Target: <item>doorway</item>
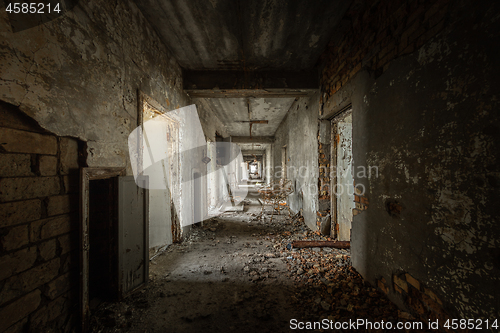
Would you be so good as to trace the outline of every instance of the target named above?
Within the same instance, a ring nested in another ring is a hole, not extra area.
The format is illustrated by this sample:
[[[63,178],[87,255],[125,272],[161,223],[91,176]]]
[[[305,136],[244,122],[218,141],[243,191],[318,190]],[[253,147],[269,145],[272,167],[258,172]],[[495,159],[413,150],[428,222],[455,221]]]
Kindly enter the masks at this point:
[[[140,288],[147,283],[149,274],[148,245],[148,226],[147,222],[148,208],[148,177],[141,177],[125,176],[125,168],[92,168],[86,167],[81,169],[80,180],[81,185],[80,200],[80,279],[79,283],[81,327],[81,332],[87,332],[91,310],[102,301],[120,299]]]
[[[148,219],[149,227],[149,247],[152,254],[157,250],[167,245],[181,241],[181,229],[176,207],[180,207],[180,197],[175,194],[180,192],[180,125],[176,116],[171,114],[152,98],[139,91],[138,96],[139,101],[138,126],[142,128],[140,142],[146,142],[139,153],[143,156],[145,160],[151,159],[155,162],[144,170],[144,174],[148,175],[152,187],[149,191],[149,198],[150,206]],[[137,168],[142,171],[142,166]]]
[[[352,211],[355,207],[354,194],[353,159],[352,146],[352,107],[346,109],[331,120],[331,159],[330,163],[331,167],[331,196],[332,236],[342,241],[350,241],[351,235],[351,228],[353,215]]]
[[[117,177],[93,180],[89,180],[89,278],[88,282],[89,286],[89,302],[92,311],[101,301],[111,301],[117,299],[118,294],[118,204]]]
[[[119,282],[118,269],[119,254],[118,233],[119,216],[118,207],[118,177],[125,174],[125,170],[121,168],[81,168],[81,186],[80,203],[81,207],[80,238],[80,298],[81,330],[85,333],[88,329],[91,307],[98,305],[101,301],[119,298]]]

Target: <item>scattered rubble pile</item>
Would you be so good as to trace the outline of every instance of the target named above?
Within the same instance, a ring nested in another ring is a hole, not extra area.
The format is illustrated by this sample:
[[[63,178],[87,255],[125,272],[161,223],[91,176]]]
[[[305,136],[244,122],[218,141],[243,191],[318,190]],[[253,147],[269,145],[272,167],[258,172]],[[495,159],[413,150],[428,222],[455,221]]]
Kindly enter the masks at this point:
[[[275,243],[274,247],[277,251],[276,256],[282,256],[286,259],[290,277],[295,280],[298,292],[292,297],[292,301],[303,310],[303,320],[316,321],[326,318],[335,322],[360,318],[369,320],[373,322],[382,320],[394,322],[412,320],[412,316],[408,313],[399,311],[381,292],[364,281],[361,276],[351,265],[350,250],[321,247],[302,249],[295,249],[290,245],[295,241],[299,240],[322,241],[328,241],[332,239],[321,235],[318,231],[314,232],[307,228],[302,217],[297,215],[283,223],[279,233],[269,233],[263,238],[271,240]],[[259,281],[258,277],[252,280]]]
[[[408,313],[401,312],[378,290],[366,283],[351,265],[350,250],[325,247],[298,249],[292,246],[294,241],[324,241],[332,240],[308,229],[300,215],[289,217],[282,215],[270,222],[268,218],[261,219],[255,214],[240,212],[231,212],[227,219],[223,216],[211,219],[192,228],[190,235],[181,243],[171,245],[158,255],[158,262],[169,256],[183,256],[201,253],[196,248],[214,251],[215,255],[201,255],[208,262],[190,263],[189,270],[181,274],[192,274],[192,270],[212,281],[222,282],[219,293],[229,290],[239,296],[232,300],[234,309],[245,316],[249,325],[261,331],[288,332],[287,320],[282,316],[274,319],[277,309],[284,309],[303,321],[319,321],[326,319],[336,322],[364,319],[374,322],[388,321],[393,322],[413,320]],[[167,305],[183,306],[177,302],[175,297],[182,297],[182,303],[187,301],[187,297],[198,303],[197,295],[189,288],[172,288],[172,283],[181,283],[182,277],[173,277],[169,271],[160,275],[152,274],[148,287],[118,303],[103,303],[93,311],[92,332],[125,332],[145,328],[150,332],[158,332],[152,325],[151,318],[161,318],[173,309],[164,307],[161,299],[168,298]],[[187,310],[182,321],[195,324],[216,317],[217,308],[208,311],[206,306],[193,308],[190,313],[186,303]],[[283,297],[279,300],[268,295],[273,288],[283,290]],[[226,296],[214,293],[212,302],[227,303]],[[241,224],[239,236],[235,236],[231,231],[236,220]],[[149,267],[161,267],[154,259]],[[206,332],[222,331],[214,327]],[[211,282],[207,282],[211,289],[217,286]],[[197,311],[205,309],[200,316]],[[237,281],[249,281],[242,284]]]

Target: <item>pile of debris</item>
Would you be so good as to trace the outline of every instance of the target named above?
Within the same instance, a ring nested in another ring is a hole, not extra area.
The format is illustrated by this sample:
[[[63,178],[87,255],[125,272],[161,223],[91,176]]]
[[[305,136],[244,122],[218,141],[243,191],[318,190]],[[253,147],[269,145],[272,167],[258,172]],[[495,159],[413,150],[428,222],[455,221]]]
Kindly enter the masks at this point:
[[[299,241],[310,241],[314,243],[326,242],[331,243],[331,239],[308,229],[302,218],[295,216],[278,235],[272,235],[275,243],[274,247],[286,258],[289,275],[296,283],[298,292],[292,297],[292,301],[303,311],[303,319],[314,321],[325,319],[336,321],[347,321],[354,318],[363,318],[374,322],[383,320],[393,322],[411,320],[411,315],[401,311],[380,291],[364,281],[360,274],[351,265],[350,250],[328,247],[294,248],[293,244]]]

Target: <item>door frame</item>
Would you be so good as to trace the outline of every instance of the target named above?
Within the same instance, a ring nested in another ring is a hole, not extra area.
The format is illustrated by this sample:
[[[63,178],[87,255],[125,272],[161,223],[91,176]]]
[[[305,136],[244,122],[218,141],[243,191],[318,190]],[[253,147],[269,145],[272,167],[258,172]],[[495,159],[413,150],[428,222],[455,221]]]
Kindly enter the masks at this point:
[[[337,123],[340,122],[350,114],[352,114],[352,105],[348,104],[338,112],[328,119],[330,122],[331,129],[330,162],[330,201],[331,229],[330,233],[331,237],[336,238],[338,237],[339,227],[338,218],[337,201],[336,190],[338,182],[337,175],[337,163],[338,153],[337,149],[339,137]],[[332,171],[334,167],[335,172]]]
[[[94,180],[114,178],[120,176],[124,176],[126,172],[125,168],[112,168],[86,167],[80,169],[80,234],[79,241],[80,269],[79,289],[80,303],[81,326],[82,332],[87,332],[89,327],[89,315],[90,311],[89,304],[89,223],[90,181]],[[118,192],[114,195],[118,198]]]
[[[170,112],[154,99],[140,90],[141,89],[137,89],[137,126],[141,128],[141,130],[137,138],[138,145],[138,155],[143,157],[144,149],[143,142],[145,105],[149,104],[149,107],[155,109],[154,113],[167,119],[173,123],[176,128],[177,139],[176,137],[177,147],[174,148],[178,151],[175,171],[176,173],[175,182],[172,174],[170,175],[171,183],[169,185],[170,195],[170,203],[171,229],[172,243],[179,243],[182,239],[182,230],[180,222],[180,216],[177,214],[176,205],[180,206],[180,199],[174,201],[172,193],[181,190],[181,172],[180,149],[180,142],[181,128],[179,119],[166,114]],[[142,158],[138,158],[137,170],[143,170]],[[146,221],[149,226],[149,212]],[[171,171],[170,166],[169,167],[169,171]]]

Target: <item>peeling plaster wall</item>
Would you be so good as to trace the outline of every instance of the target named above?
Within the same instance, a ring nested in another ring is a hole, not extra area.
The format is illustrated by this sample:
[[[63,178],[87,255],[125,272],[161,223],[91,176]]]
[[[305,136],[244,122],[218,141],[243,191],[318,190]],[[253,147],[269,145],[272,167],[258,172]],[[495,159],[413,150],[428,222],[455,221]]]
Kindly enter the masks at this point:
[[[222,137],[228,137],[229,134],[225,125],[221,121],[215,114],[213,110],[206,101],[206,99],[195,98],[193,101],[196,105],[198,113],[203,129],[206,139],[215,142],[215,132],[219,133]]]
[[[287,147],[287,169],[287,178],[292,180],[295,190],[288,198],[288,203],[292,211],[296,212],[301,211],[305,221],[309,227],[315,230],[317,229],[316,220],[318,205],[318,142],[317,138],[318,128],[319,91],[310,96],[299,98],[291,107],[286,117],[280,125],[275,134],[275,142],[272,149],[273,150],[274,180],[277,180],[281,170],[281,149],[285,144]]]
[[[37,27],[16,33],[11,33],[5,10],[0,13],[0,29],[1,33],[0,50],[0,99],[15,105],[38,122],[44,128],[58,135],[77,137],[88,143],[88,166],[127,166],[130,174],[127,141],[127,137],[137,125],[137,88],[170,110],[190,104],[190,99],[182,90],[181,69],[136,6],[132,1],[91,1],[80,1],[74,9],[58,19]]]
[[[2,37],[0,43],[0,99],[15,105],[38,122],[40,126],[58,135],[77,137],[87,143],[87,165],[97,167],[126,167],[128,175],[132,173],[129,157],[127,141],[129,134],[137,127],[137,90],[141,91],[157,102],[167,111],[192,104],[191,99],[182,89],[182,74],[181,69],[134,3],[130,1],[96,1],[81,1],[73,10],[55,20],[22,32],[12,33],[5,12],[0,13],[0,29]],[[198,111],[206,137],[213,138],[216,130],[225,134],[225,128],[216,117],[210,117],[210,110],[200,107]],[[180,215],[181,222],[191,220],[192,189],[183,187]],[[182,160],[183,179],[190,179],[192,170],[206,168],[200,160]],[[185,137],[195,138],[188,132]],[[207,188],[204,182],[202,188]]]
[[[206,102],[206,99],[193,99],[196,105],[200,120],[207,142],[211,142],[212,147],[207,149],[207,156],[212,160],[206,165],[202,166],[207,169],[207,177],[205,177],[208,185],[204,199],[206,206],[206,212],[211,207],[212,209],[217,206],[219,203],[218,197],[220,189],[224,188],[225,184],[223,177],[221,177],[221,171],[217,172],[216,162],[216,151],[215,146],[216,136],[216,132],[224,137],[228,137],[229,135],[226,128],[210,107]]]
[[[351,101],[353,109],[353,144],[354,166],[377,166],[379,175],[368,178],[355,174],[355,183],[365,185],[369,206],[354,217],[352,229],[352,258],[354,267],[368,280],[374,283],[378,280],[388,281],[390,298],[400,305],[421,316],[429,315],[424,308],[420,314],[412,294],[403,292],[396,285],[397,274],[408,273],[423,285],[421,290],[431,290],[442,302],[443,311],[453,318],[498,318],[500,306],[498,287],[500,280],[500,237],[498,213],[500,174],[498,155],[500,150],[499,105],[500,88],[496,83],[500,74],[498,63],[498,46],[500,42],[499,9],[497,4],[472,4],[465,1],[457,3],[451,15],[451,24],[438,35],[411,54],[392,61],[380,77],[375,78],[366,71],[360,72],[333,97],[331,102],[341,106]]]

